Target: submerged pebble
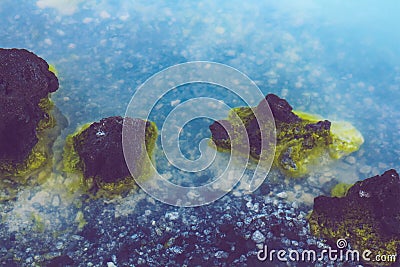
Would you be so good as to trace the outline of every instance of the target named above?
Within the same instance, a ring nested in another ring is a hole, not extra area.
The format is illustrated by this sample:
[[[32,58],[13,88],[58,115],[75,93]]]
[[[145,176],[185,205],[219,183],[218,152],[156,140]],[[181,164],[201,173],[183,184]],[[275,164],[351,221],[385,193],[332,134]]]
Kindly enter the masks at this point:
[[[265,240],[265,236],[258,230],[257,230],[253,233],[252,238],[252,240],[257,243],[263,243]]]
[[[372,169],[371,166],[365,165],[363,166],[359,169],[360,173],[364,174],[368,174],[370,173]]]

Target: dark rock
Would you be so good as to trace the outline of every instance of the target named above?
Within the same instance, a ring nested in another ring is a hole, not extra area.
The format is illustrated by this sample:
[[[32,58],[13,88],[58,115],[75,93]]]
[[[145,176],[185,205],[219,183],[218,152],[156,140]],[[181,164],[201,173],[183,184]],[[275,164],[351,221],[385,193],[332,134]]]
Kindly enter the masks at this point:
[[[260,161],[264,161],[273,160],[275,165],[284,173],[289,176],[296,177],[305,175],[308,172],[307,165],[313,163],[321,155],[323,150],[328,150],[332,140],[330,129],[331,124],[328,120],[313,122],[302,119],[293,112],[291,106],[284,100],[273,94],[269,94],[255,108],[245,107],[241,107],[232,109],[228,119],[214,122],[210,127],[212,138],[218,149],[225,151],[231,149],[235,149],[244,154],[248,151],[251,157]],[[275,148],[275,137],[276,139],[276,154],[274,160],[272,155]],[[246,132],[242,131],[240,125],[244,125]],[[249,148],[246,147],[246,137],[248,140]],[[269,116],[271,110],[273,117]],[[236,120],[238,116],[241,121]],[[276,126],[276,137],[274,130]],[[230,146],[235,143],[235,147]]]
[[[271,228],[271,232],[274,236],[279,237],[280,237],[281,233],[282,233],[281,226],[278,224],[274,224],[276,225],[272,225]]]
[[[232,126],[230,122],[226,120],[222,120],[220,121],[216,121],[211,125],[209,127],[213,137],[213,140],[219,149],[228,150],[232,149],[231,148],[230,140],[228,132],[232,132]]]
[[[258,159],[260,158],[262,142],[260,126],[256,118],[255,117],[250,120],[250,121],[246,129],[249,140],[250,150],[250,155],[255,158]]]
[[[43,59],[24,49],[0,49],[0,97],[9,97],[23,99],[36,105],[38,104],[41,99],[47,97],[49,93],[56,91],[59,85],[56,76],[52,72],[48,70],[49,66]]]
[[[0,97],[0,162],[13,165],[23,162],[29,155],[33,147],[37,144],[38,140],[36,133],[36,128],[40,119],[38,107],[35,107],[31,102],[20,99],[4,97]]]
[[[399,254],[400,234],[400,181],[399,176],[395,170],[391,169],[380,175],[375,176],[356,183],[348,190],[346,196],[340,198],[336,197],[332,197],[320,196],[314,199],[314,208],[309,220],[311,233],[319,237],[325,238],[329,240],[333,243],[338,239],[347,237],[354,248],[360,251],[367,249],[371,250],[374,256],[378,254],[383,255]]]
[[[75,264],[75,262],[67,255],[64,255],[56,257],[49,261],[46,265],[48,267],[59,267],[74,266]]]
[[[263,195],[268,195],[271,191],[270,185],[266,183],[263,183],[259,188],[258,190],[260,190],[260,193]]]
[[[157,137],[157,129],[155,124],[140,119],[124,118],[117,116],[103,119],[98,122],[93,123],[88,127],[68,137],[64,157],[64,166],[66,166],[66,171],[72,172],[77,170],[83,173],[83,176],[87,183],[88,189],[96,191],[101,188],[112,191],[122,189],[121,187],[129,187],[133,185],[133,177],[139,178],[144,171],[141,165],[146,153],[145,149],[151,154]],[[133,155],[129,154],[129,158],[125,159],[122,144],[122,134],[123,124],[130,129],[133,139],[143,136],[139,131],[146,131],[145,140],[133,140],[131,145],[133,146]],[[138,167],[134,174],[130,172],[125,160],[133,160],[138,163]],[[70,162],[76,162],[75,166]],[[145,143],[145,148],[142,147]]]
[[[306,130],[309,130],[313,132],[322,132],[327,130],[329,131],[331,126],[331,122],[327,120],[323,120],[325,121],[320,121],[316,123],[308,124],[305,126]]]
[[[80,234],[80,235],[87,239],[88,241],[93,242],[99,239],[100,238],[100,234],[98,233],[97,229],[92,226],[89,226],[87,223]]]
[[[280,98],[277,96],[273,94],[268,94],[265,99],[266,99],[274,117],[276,121],[278,121],[286,123],[296,123],[301,122],[301,120],[297,115],[292,112],[292,108],[285,99]],[[258,106],[258,109],[263,108],[261,107],[267,103],[265,101],[261,101]]]
[[[75,140],[74,145],[83,162],[83,172],[85,177],[101,177],[101,180],[105,182],[111,182],[120,180],[130,175],[127,167],[125,163],[122,147],[122,131],[123,117],[110,117],[94,123],[90,125],[90,127],[82,132]]]
[[[58,87],[58,80],[54,74],[48,70],[49,66],[43,59],[28,51],[23,49],[0,49],[0,171],[5,169],[2,163],[14,165],[24,161],[38,141],[36,130],[40,121],[47,115],[45,111],[40,108],[39,104],[41,100],[48,97],[49,93],[56,91]]]
[[[32,173],[48,163],[52,155],[51,146],[62,128],[56,126],[52,103],[48,98],[50,93],[58,89],[58,79],[52,72],[48,70],[49,66],[43,59],[24,49],[0,49],[0,177],[1,175],[0,186],[5,193],[1,196],[0,200],[8,200],[14,198],[19,186],[27,183]]]

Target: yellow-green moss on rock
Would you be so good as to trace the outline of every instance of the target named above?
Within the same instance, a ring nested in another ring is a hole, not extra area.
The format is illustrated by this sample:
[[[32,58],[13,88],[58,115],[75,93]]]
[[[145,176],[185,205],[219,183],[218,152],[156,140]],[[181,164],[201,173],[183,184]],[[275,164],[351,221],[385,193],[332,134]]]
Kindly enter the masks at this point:
[[[362,135],[349,123],[341,122],[331,122],[316,115],[293,111],[291,106],[286,101],[273,94],[269,94],[255,108],[245,107],[233,108],[230,112],[227,119],[214,122],[210,127],[212,138],[219,151],[228,151],[233,149],[245,151],[245,140],[248,136],[250,150],[250,156],[261,163],[269,159],[274,152],[272,139],[276,126],[276,141],[275,154],[272,164],[287,176],[292,177],[301,177],[310,172],[310,166],[320,163],[322,158],[329,157],[336,159],[358,150],[363,141]],[[266,115],[269,107],[274,117],[271,119]]]
[[[362,135],[351,123],[344,121],[331,121],[330,134],[332,138],[332,142],[329,146],[329,155],[334,159],[338,159],[351,153],[357,151],[364,142],[364,139]],[[297,116],[306,121],[313,122],[317,122],[323,120],[321,116],[300,111],[293,111]]]
[[[334,243],[339,239],[346,238],[351,245],[353,249],[357,249],[361,253],[365,250],[369,250],[373,253],[369,257],[374,260],[376,255],[399,255],[400,249],[400,181],[399,176],[395,170],[388,170],[384,174],[372,177],[356,183],[349,188],[345,196],[341,197],[332,197],[320,196],[314,199],[314,205],[313,210],[309,219],[310,230],[312,234],[318,237],[324,238]],[[394,262],[367,262],[368,264],[377,265],[392,265]]]
[[[331,190],[331,197],[341,197],[345,196],[348,190],[352,185],[353,184],[342,183],[338,183],[338,184],[334,186]]]
[[[151,156],[154,149],[157,136],[157,128],[154,123],[138,119],[124,118],[117,116],[103,119],[98,122],[86,125],[66,138],[66,144],[64,148],[64,171],[71,173],[77,173],[81,176],[82,182],[87,191],[97,196],[109,196],[120,195],[125,193],[136,187],[135,179],[144,179],[150,175],[150,168],[147,154]],[[144,140],[135,140],[138,142],[134,157],[135,161],[135,168],[132,174],[126,164],[122,144],[122,129],[124,121],[132,122],[137,127],[136,131],[145,130]]]
[[[51,147],[59,133],[53,112],[54,106],[49,98],[51,93],[58,89],[58,78],[49,70],[49,66],[43,59],[24,49],[0,49],[0,188],[1,193],[0,200],[12,198],[20,186],[26,184],[28,179],[38,170],[47,166],[51,163],[52,155]]]

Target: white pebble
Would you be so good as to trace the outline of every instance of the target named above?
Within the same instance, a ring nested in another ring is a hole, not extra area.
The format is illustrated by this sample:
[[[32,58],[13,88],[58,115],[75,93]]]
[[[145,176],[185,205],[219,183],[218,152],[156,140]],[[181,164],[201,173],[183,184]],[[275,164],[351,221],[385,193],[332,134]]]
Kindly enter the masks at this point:
[[[370,173],[372,168],[370,167],[372,166],[365,165],[360,168],[360,173],[365,174],[366,174]]]
[[[87,24],[93,21],[93,18],[87,17],[85,17],[82,22],[85,24]]]
[[[350,156],[346,158],[346,162],[350,163],[348,164],[352,164],[356,163],[356,161],[355,157],[351,156]]]
[[[47,38],[44,40],[45,44],[50,45],[52,45],[52,40],[48,38]]]
[[[258,230],[257,230],[253,233],[252,238],[252,240],[257,243],[263,243],[265,240],[265,236]]]
[[[222,27],[216,27],[215,30],[216,33],[219,34],[223,34],[225,31],[226,30]]]
[[[171,106],[175,106],[179,104],[181,101],[178,99],[170,102]]]
[[[286,192],[281,192],[277,194],[277,197],[283,199],[287,198],[287,196],[288,196]]]
[[[100,13],[100,17],[104,19],[110,18],[111,16],[107,11],[103,11]]]
[[[169,219],[170,220],[175,220],[179,218],[179,213],[177,212],[169,212],[165,214],[165,218]]]
[[[53,197],[52,202],[52,206],[57,207],[60,205],[61,201],[59,196],[57,195]]]

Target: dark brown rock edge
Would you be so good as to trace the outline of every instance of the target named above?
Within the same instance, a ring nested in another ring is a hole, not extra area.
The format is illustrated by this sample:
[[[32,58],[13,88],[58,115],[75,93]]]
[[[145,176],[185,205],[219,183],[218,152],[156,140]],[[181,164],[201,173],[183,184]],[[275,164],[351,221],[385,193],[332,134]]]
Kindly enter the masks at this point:
[[[25,161],[38,141],[37,133],[37,129],[41,120],[45,120],[50,116],[39,105],[41,100],[48,97],[49,93],[56,91],[58,87],[58,79],[52,72],[48,70],[49,66],[43,59],[28,51],[23,49],[0,49],[0,173],[5,169],[5,165],[16,165]]]
[[[377,255],[391,255],[395,254],[399,255],[400,249],[400,181],[398,173],[395,170],[391,169],[380,175],[375,176],[356,183],[348,190],[345,196],[340,198],[334,197],[320,196],[314,199],[314,208],[309,220],[311,233],[316,236],[328,239],[332,243],[336,243],[337,239],[346,238],[354,248],[361,252],[367,249],[372,251],[371,258]],[[380,262],[374,264],[390,265],[394,262]]]

